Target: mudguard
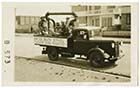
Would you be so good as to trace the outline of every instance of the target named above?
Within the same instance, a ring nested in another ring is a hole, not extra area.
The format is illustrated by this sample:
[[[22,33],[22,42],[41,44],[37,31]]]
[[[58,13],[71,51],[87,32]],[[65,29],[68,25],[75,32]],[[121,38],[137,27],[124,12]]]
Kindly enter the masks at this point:
[[[100,48],[94,48],[90,49],[87,53],[87,58],[89,58],[90,53],[96,51],[100,52],[104,57],[105,58],[104,52],[105,51]]]

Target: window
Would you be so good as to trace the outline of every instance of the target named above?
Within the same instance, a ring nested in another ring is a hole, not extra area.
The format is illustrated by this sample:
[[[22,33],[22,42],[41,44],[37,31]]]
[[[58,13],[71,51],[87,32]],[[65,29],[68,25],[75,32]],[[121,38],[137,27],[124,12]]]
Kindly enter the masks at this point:
[[[20,16],[20,24],[23,25],[25,24],[25,19],[24,21],[25,17],[24,16]]]
[[[95,10],[99,10],[101,7],[102,6],[95,6]]]
[[[111,9],[115,8],[115,6],[107,6],[107,9]]]
[[[92,10],[92,6],[89,6],[89,10]]]
[[[86,11],[89,9],[87,8],[89,7],[85,6],[85,10],[83,11],[87,10]]]
[[[92,26],[96,25],[94,24],[94,20],[92,20]]]
[[[105,24],[105,18],[103,16],[102,21],[102,25],[104,28]]]
[[[113,26],[112,25],[112,17],[103,17],[102,20],[102,26],[107,27]]]
[[[106,26],[107,21],[105,17],[104,20],[105,24],[104,22],[106,28],[107,24]]]
[[[87,6],[83,5],[80,5],[76,6],[72,6],[72,11],[74,12],[77,11],[75,12],[82,11],[87,11]]]
[[[112,18],[110,16],[108,19],[108,25],[109,27],[112,26]]]
[[[126,24],[129,25],[131,24],[131,16],[132,15],[128,14],[126,16]]]
[[[95,18],[93,19],[92,20],[92,25],[95,26],[100,26],[100,22],[99,18]]]
[[[87,17],[78,17],[79,23],[80,25],[84,25],[84,27],[87,23]]]
[[[96,18],[95,21],[95,26],[99,26],[99,18]]]
[[[87,31],[77,31],[75,37],[75,39],[80,40],[86,40],[88,38],[87,33]]]
[[[25,18],[25,24],[29,24],[29,17],[27,15]]]

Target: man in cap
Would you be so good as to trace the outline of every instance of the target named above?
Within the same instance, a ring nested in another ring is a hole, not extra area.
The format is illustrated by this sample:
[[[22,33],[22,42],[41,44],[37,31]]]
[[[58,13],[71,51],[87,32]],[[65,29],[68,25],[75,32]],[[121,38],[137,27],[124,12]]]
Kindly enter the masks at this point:
[[[42,35],[44,35],[46,33],[47,29],[47,23],[44,17],[39,18],[42,20],[39,22],[38,26],[40,30]]]

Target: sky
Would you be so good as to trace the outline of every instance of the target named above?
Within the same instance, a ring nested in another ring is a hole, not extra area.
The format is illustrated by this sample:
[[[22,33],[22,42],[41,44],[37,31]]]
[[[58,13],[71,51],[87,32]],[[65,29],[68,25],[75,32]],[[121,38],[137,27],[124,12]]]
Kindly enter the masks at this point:
[[[34,15],[32,16],[38,16],[43,15],[47,12],[49,11],[50,12],[57,12],[55,11],[62,12],[70,12],[71,10],[71,6],[67,4],[66,5],[57,3],[53,3],[51,4],[41,5],[37,4],[39,5],[36,4],[28,6],[29,5],[26,6],[24,5],[16,8],[16,15],[32,15],[30,16]]]
[[[24,16],[46,16],[44,15],[48,12],[71,12],[71,4],[67,3],[43,3],[45,4],[40,3],[36,4],[38,3],[29,3],[31,4],[26,3],[28,4],[23,4],[19,5],[18,3],[18,6],[16,8],[16,15],[21,16],[21,15]],[[57,20],[64,19],[67,17],[65,16],[53,16],[51,17]]]

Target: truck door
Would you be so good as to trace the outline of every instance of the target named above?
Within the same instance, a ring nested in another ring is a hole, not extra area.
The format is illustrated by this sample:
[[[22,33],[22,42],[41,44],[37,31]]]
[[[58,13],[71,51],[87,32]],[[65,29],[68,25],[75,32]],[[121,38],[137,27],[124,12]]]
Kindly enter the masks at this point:
[[[74,40],[74,45],[73,43],[74,47],[74,53],[77,54],[86,54],[86,53],[88,49],[88,42],[89,44],[88,40],[89,42],[88,38],[89,40],[88,36],[88,32],[85,30],[81,30],[83,29],[76,31],[74,37],[75,35]]]

